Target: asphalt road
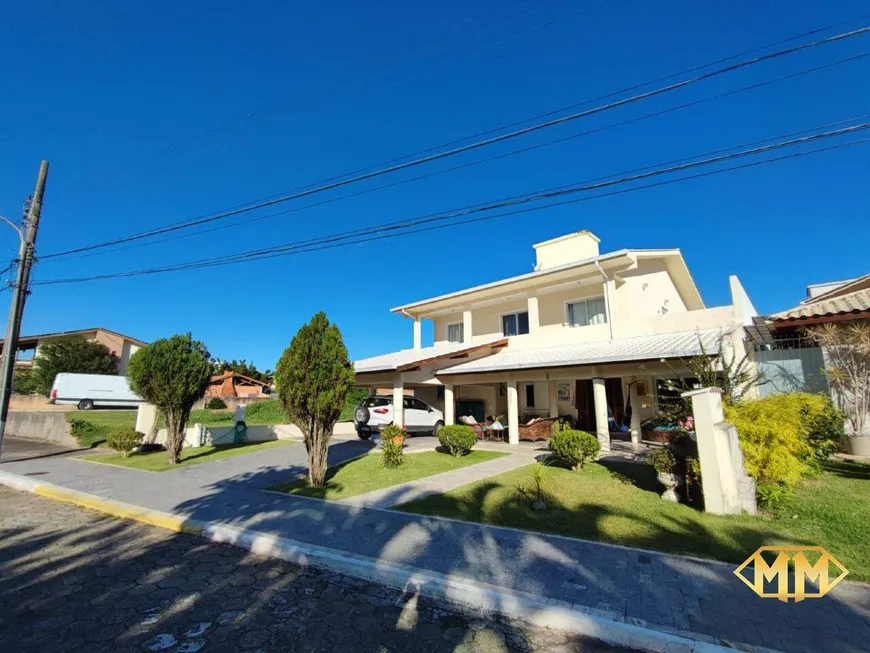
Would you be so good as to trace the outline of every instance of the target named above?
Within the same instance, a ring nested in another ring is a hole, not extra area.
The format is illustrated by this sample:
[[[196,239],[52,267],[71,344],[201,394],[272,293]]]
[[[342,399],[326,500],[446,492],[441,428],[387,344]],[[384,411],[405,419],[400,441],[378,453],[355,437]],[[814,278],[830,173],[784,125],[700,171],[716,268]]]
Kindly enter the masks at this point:
[[[2,452],[0,455],[0,462],[9,462],[36,458],[49,457],[68,454],[85,451],[85,450],[58,445],[40,441],[28,440],[10,437],[6,437],[3,441]]]
[[[352,652],[427,651],[488,651],[609,652],[626,651],[556,631],[546,630],[333,573],[259,557],[229,546],[113,518],[0,486],[0,651],[30,652],[169,651],[176,653],[224,651],[305,651]]]

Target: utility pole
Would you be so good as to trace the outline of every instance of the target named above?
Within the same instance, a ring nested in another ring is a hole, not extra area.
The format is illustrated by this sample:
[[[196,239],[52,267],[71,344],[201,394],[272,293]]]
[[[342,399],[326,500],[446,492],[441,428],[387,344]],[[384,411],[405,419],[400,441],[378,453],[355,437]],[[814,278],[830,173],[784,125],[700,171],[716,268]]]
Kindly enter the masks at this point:
[[[6,333],[0,358],[0,455],[2,455],[2,446],[5,433],[20,328],[29,282],[30,272],[34,262],[34,253],[43,198],[49,165],[48,161],[42,161],[40,167],[34,194],[29,206],[26,221],[26,234],[22,235],[19,230],[20,243],[16,281],[12,288],[12,296]]]

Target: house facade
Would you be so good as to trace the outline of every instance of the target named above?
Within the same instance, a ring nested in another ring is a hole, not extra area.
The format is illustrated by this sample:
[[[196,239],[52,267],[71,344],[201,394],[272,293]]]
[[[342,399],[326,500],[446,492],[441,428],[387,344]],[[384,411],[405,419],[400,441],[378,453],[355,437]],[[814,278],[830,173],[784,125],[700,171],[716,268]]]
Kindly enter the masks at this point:
[[[15,367],[28,367],[33,364],[33,360],[38,356],[40,347],[55,339],[72,336],[81,337],[89,341],[94,341],[104,345],[118,358],[118,375],[125,376],[130,358],[140,348],[149,344],[144,341],[103,328],[97,328],[23,336],[19,337]],[[4,341],[0,340],[0,349]],[[18,358],[22,353],[26,356]]]
[[[446,423],[454,423],[458,415],[496,416],[506,425],[509,442],[518,443],[522,424],[538,418],[570,417],[579,428],[596,433],[606,451],[613,432],[626,421],[632,442],[640,443],[640,421],[654,414],[660,379],[687,373],[682,361],[694,355],[718,353],[720,344],[742,356],[745,352],[745,329],[757,312],[736,277],[730,279],[732,303],[707,308],[678,249],[627,249],[601,254],[599,238],[588,231],[580,231],[534,245],[536,263],[533,272],[393,308],[393,312],[412,321],[412,347],[355,362],[357,383],[375,388],[390,385],[397,398],[410,386],[418,398],[444,411]],[[434,344],[422,346],[422,319],[434,323]],[[395,420],[402,421],[402,410],[397,410]]]
[[[212,375],[205,392],[205,398],[266,398],[271,396],[271,384],[228,370],[216,375]]]

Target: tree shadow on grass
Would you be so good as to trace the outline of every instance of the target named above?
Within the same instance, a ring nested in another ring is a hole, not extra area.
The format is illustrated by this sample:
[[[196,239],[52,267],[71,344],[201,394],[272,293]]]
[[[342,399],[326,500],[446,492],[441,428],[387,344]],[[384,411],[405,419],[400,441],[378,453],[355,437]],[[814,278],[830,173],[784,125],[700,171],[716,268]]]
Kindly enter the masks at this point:
[[[655,470],[651,466],[628,462],[601,460],[597,463],[610,471],[612,476],[622,482],[631,484],[642,490],[659,493],[664,489],[657,479]]]
[[[243,449],[256,446],[261,445],[265,442],[278,441],[277,440],[257,441],[247,441],[243,442],[214,445],[214,449],[197,453],[184,457],[182,461],[190,461],[197,460],[201,458],[209,458],[217,455],[224,451]]]

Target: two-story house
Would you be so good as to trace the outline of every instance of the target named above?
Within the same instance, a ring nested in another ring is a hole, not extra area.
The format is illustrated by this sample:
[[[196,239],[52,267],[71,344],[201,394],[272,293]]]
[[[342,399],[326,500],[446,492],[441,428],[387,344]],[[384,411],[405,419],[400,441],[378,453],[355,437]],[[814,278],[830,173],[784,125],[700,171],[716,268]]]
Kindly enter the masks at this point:
[[[418,398],[444,411],[445,423],[453,423],[459,410],[505,416],[510,443],[519,443],[520,423],[533,417],[571,416],[584,429],[597,434],[606,450],[610,445],[608,416],[619,426],[629,404],[632,442],[640,443],[640,422],[655,412],[656,379],[671,377],[688,356],[718,353],[720,342],[740,356],[744,355],[744,328],[757,313],[737,278],[730,277],[732,304],[707,308],[678,249],[627,249],[600,254],[598,238],[587,230],[535,244],[536,264],[532,272],[393,308],[393,312],[413,320],[413,347],[355,362],[357,384],[374,387],[392,386],[394,393],[394,422],[403,423],[400,396],[411,386]],[[434,345],[423,347],[421,320],[434,321]]]

